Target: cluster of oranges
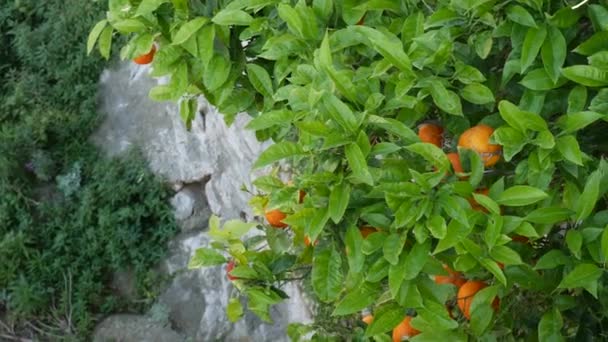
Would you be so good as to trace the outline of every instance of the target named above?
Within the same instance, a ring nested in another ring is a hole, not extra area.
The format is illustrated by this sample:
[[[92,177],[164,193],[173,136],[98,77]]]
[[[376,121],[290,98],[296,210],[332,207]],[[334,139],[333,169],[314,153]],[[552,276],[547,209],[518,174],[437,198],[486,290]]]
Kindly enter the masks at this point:
[[[288,227],[288,225],[282,221],[287,217],[287,214],[279,209],[272,209],[265,211],[265,217],[270,226],[277,229],[283,229]],[[228,279],[232,281],[240,278],[235,277],[230,274],[235,266],[235,261],[229,261],[226,266],[226,271]],[[302,204],[307,193],[304,191],[299,189],[298,196],[298,202]],[[309,237],[305,235],[304,239],[304,243],[306,246],[310,246],[311,242]],[[315,241],[315,245],[319,242]]]
[[[400,342],[408,338],[413,337],[421,333],[416,329],[411,326],[410,322],[413,317],[412,316],[406,315],[402,321],[398,325],[393,328],[392,334],[392,338],[393,342]],[[363,316],[362,319],[363,322],[368,325],[372,323],[374,319],[372,315],[366,312]]]
[[[461,134],[458,143],[458,148],[461,149],[471,150],[477,153],[480,157],[485,167],[492,167],[500,160],[502,153],[502,146],[490,143],[490,138],[494,131],[492,127],[482,124],[480,124],[470,128]],[[444,148],[444,130],[441,126],[431,123],[423,123],[418,128],[418,135],[421,141],[432,144],[440,148]],[[454,173],[458,174],[464,172],[458,152],[449,152],[446,155],[450,162]],[[470,198],[469,202],[474,210],[481,211],[487,211],[483,207],[478,204],[474,199]],[[488,195],[489,191],[487,188],[481,188],[474,191],[479,194]],[[462,180],[467,177],[461,177]]]
[[[442,265],[448,274],[449,275],[434,275],[435,283],[440,284],[452,284],[458,288],[457,299],[457,304],[464,317],[470,320],[470,309],[474,296],[481,290],[487,286],[486,282],[475,280],[468,280],[459,272],[453,270],[447,265]],[[499,299],[495,298],[492,304],[494,310],[497,310],[499,305]]]
[[[476,294],[480,291],[488,286],[485,282],[476,280],[468,280],[460,273],[451,269],[448,265],[443,265],[448,275],[437,275],[434,277],[436,284],[450,284],[458,287],[457,300],[457,304],[464,317],[469,321],[471,317],[471,305]],[[400,342],[407,338],[413,337],[421,333],[410,324],[413,317],[407,314],[402,321],[398,325],[393,328],[392,335],[393,342]],[[366,324],[371,324],[374,318],[368,311],[363,314],[362,321]],[[492,303],[493,310],[497,311],[499,307],[499,299],[495,298]],[[450,317],[454,318],[451,309],[447,307]]]
[[[502,149],[500,145],[490,143],[490,138],[494,131],[491,126],[480,124],[470,128],[461,134],[458,140],[458,148],[472,150],[476,152],[481,158],[485,167],[489,167],[493,166],[500,160],[502,153]],[[445,143],[443,127],[433,123],[424,123],[418,126],[418,135],[421,141],[432,144],[442,149]],[[451,163],[454,171],[461,174],[463,171],[458,153],[451,152],[446,154]]]

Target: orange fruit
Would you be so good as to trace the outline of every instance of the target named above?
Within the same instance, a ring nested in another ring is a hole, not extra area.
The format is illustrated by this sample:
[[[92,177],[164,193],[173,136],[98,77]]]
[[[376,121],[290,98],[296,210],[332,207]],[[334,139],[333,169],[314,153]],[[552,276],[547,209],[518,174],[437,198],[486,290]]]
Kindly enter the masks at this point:
[[[308,236],[304,236],[304,243],[306,246],[310,246],[311,245],[311,241],[309,237]],[[315,246],[318,245],[318,241],[317,239],[314,243]]]
[[[231,281],[233,281],[238,279],[240,278],[231,275],[230,272],[234,269],[235,265],[235,263],[232,259],[231,261],[227,263],[226,268],[227,278]]]
[[[487,286],[487,284],[481,281],[472,281],[468,281],[460,287],[457,297],[457,302],[458,306],[465,317],[470,320],[470,307],[473,300],[475,294]],[[499,299],[495,298],[492,305],[495,311],[498,310],[499,303]]]
[[[287,215],[281,211],[277,209],[274,210],[266,211],[265,216],[268,222],[272,227],[279,228],[287,228],[285,227],[289,226],[281,221],[286,218]]]
[[[443,146],[443,133],[444,131],[442,127],[438,125],[429,123],[425,123],[418,126],[418,136],[422,142],[430,143],[440,148]]]
[[[300,204],[303,203],[304,199],[307,194],[305,191],[301,190],[299,190],[298,195],[298,200]]]
[[[392,334],[393,342],[399,342],[406,338],[412,337],[417,335],[421,332],[410,326],[410,322],[412,318],[411,316],[406,316],[402,322],[394,328]]]
[[[375,228],[370,226],[364,226],[360,228],[360,232],[362,236],[364,239],[371,234],[376,232],[379,230]]]
[[[448,158],[452,166],[454,173],[463,173],[464,171],[462,167],[460,159],[458,153],[457,153],[451,152],[453,153],[447,153],[446,155]],[[460,179],[465,179],[469,177],[464,176],[466,177],[460,177]]]
[[[458,148],[468,149],[472,150],[479,154],[486,167],[490,167],[496,164],[500,160],[502,152],[502,148],[500,145],[490,144],[489,140],[494,131],[493,127],[481,124],[470,128],[461,134],[458,143]]]
[[[468,199],[468,201],[473,209],[474,210],[483,212],[487,213],[488,212],[485,207],[482,206],[472,197]],[[488,196],[489,194],[489,189],[485,188],[483,188],[475,191],[475,193],[480,194],[482,194]]]
[[[362,319],[363,322],[368,325],[372,323],[374,318],[373,317],[372,315],[368,314],[369,315],[365,315]]]
[[[143,65],[149,64],[153,61],[155,53],[156,53],[156,48],[154,44],[151,49],[147,54],[141,55],[133,59],[133,60],[136,64]]]
[[[364,25],[365,21],[365,18],[366,14],[364,14],[359,20],[356,24],[357,25]]]
[[[529,238],[524,236],[518,235],[513,235],[511,238],[512,241],[514,242],[518,242],[524,244],[528,243],[529,242]]]
[[[440,284],[452,284],[458,287],[462,286],[466,281],[467,280],[463,278],[461,273],[453,270],[447,265],[443,264],[443,268],[450,274],[446,276],[444,275],[435,275],[435,283]]]

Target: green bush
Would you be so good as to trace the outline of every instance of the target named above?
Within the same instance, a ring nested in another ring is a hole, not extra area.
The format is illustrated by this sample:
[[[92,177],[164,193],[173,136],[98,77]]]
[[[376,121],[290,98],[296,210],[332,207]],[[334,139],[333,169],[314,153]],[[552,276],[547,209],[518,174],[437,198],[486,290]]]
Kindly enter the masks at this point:
[[[91,25],[105,9],[105,3],[86,0],[58,0],[44,1],[21,0],[0,2],[0,71],[4,78],[0,85],[0,263],[0,319],[8,325],[14,325],[16,331],[5,331],[6,325],[0,325],[0,333],[33,334],[44,340],[70,336],[85,340],[94,322],[105,314],[119,309],[138,310],[154,295],[154,275],[150,271],[165,253],[168,239],[178,231],[167,201],[171,194],[154,175],[149,172],[136,151],[119,159],[105,159],[88,141],[100,118],[97,112],[97,82],[105,63],[99,58],[86,58],[85,38]],[[129,303],[112,292],[109,285],[113,272],[132,269],[137,277],[138,303]]]

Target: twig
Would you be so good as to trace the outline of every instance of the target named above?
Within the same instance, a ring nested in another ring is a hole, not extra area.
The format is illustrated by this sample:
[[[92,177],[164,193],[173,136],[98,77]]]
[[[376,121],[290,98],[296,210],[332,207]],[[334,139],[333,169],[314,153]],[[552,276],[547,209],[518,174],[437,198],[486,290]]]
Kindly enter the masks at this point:
[[[19,337],[17,336],[12,335],[0,334],[0,338],[13,341],[26,342],[33,342],[33,340]]]
[[[583,0],[583,1],[571,7],[571,9],[575,10],[579,8],[588,2],[590,0]]]

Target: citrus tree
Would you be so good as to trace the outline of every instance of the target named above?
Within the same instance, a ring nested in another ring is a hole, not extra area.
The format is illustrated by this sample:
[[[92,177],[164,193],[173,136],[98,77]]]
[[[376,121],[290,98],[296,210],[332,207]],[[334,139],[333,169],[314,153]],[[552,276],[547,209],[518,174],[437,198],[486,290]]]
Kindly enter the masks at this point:
[[[556,0],[366,0],[238,0],[232,1],[142,0],[110,0],[107,18],[93,28],[88,43],[89,52],[97,44],[102,55],[108,57],[115,31],[129,38],[119,55],[141,64],[152,63],[151,76],[170,76],[170,82],[151,89],[151,99],[179,101],[181,115],[188,126],[196,115],[196,99],[202,94],[224,114],[228,122],[242,110],[254,117],[248,126],[261,139],[275,141],[256,161],[255,169],[289,161],[295,171],[288,183],[278,177],[278,169],[254,181],[257,192],[250,203],[260,219],[255,222],[226,221],[223,226],[217,216],[210,219],[211,246],[199,249],[189,265],[195,267],[226,264],[226,272],[238,291],[227,308],[229,318],[236,321],[243,314],[242,297],[246,297],[247,309],[270,321],[269,307],[288,297],[281,288],[287,281],[309,280],[315,297],[340,323],[333,330],[319,324],[290,326],[289,336],[383,341],[408,337],[418,341],[522,339],[542,340],[606,338],[608,308],[605,263],[608,256],[608,214],[605,195],[608,188],[608,164],[603,160],[608,101],[608,8],[603,2]]]

